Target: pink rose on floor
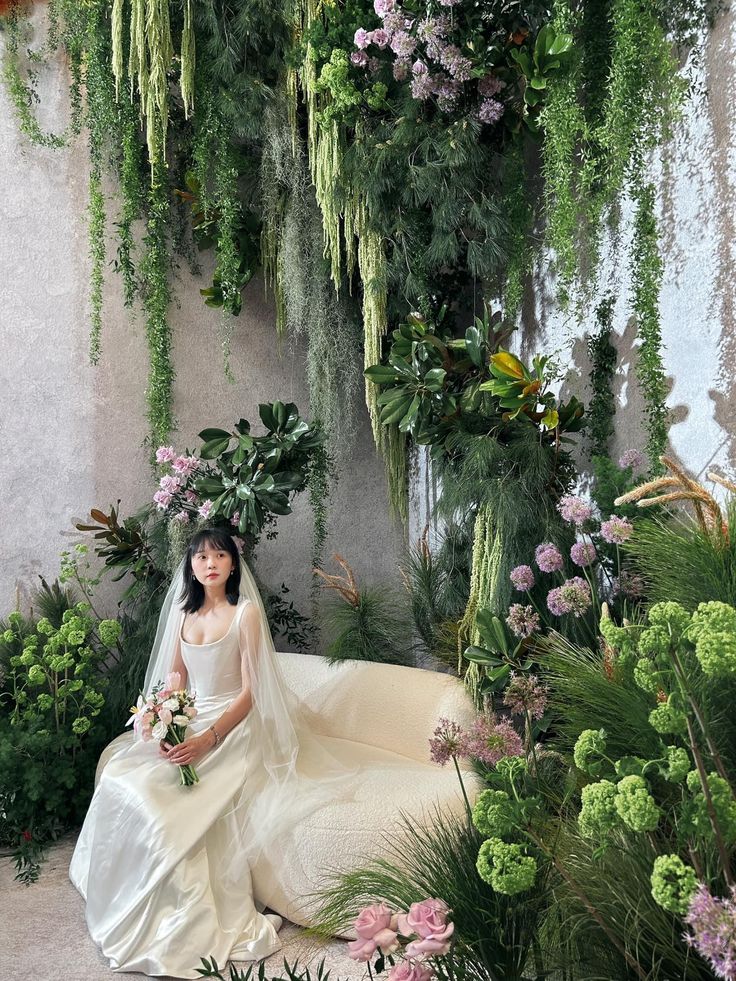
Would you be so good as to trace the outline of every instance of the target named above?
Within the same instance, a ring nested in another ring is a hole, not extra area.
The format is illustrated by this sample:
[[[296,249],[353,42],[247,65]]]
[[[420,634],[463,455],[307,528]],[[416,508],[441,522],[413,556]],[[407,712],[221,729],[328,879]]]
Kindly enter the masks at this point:
[[[368,906],[361,910],[354,923],[354,927],[358,937],[365,939],[374,939],[376,934],[391,927],[392,912],[386,904],[379,903]]]
[[[171,672],[166,676],[165,685],[166,689],[170,691],[175,691],[180,689],[181,685],[181,676],[179,672]]]
[[[357,961],[364,962],[370,961],[376,951],[378,946],[375,940],[358,937],[357,939],[348,943],[347,953],[349,957]]]
[[[160,464],[173,461],[176,455],[173,446],[160,446],[156,452],[156,462]]]
[[[424,939],[430,938],[444,942],[453,934],[454,924],[447,922],[448,907],[444,900],[433,898],[428,899],[412,904],[407,914],[398,914],[398,926],[401,933],[406,937],[416,933],[419,938]]]
[[[430,967],[417,962],[403,961],[393,966],[387,977],[387,981],[430,981],[434,975]]]

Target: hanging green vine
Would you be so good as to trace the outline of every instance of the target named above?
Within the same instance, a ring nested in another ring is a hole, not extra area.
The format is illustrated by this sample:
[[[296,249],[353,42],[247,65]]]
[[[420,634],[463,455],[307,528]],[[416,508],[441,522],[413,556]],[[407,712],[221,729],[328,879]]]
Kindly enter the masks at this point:
[[[659,457],[666,451],[669,420],[669,414],[666,404],[667,386],[661,351],[662,342],[659,303],[663,266],[659,248],[655,206],[655,188],[650,182],[637,191],[631,262],[632,268],[633,308],[636,318],[640,345],[636,370],[644,401],[647,436],[647,451],[652,472],[658,472],[662,469]]]
[[[610,440],[614,431],[614,420],[616,409],[613,387],[617,364],[617,352],[612,343],[612,321],[615,298],[609,293],[599,304],[595,312],[596,330],[588,339],[587,347],[591,365],[590,378],[592,393],[588,410],[588,434],[591,456],[608,456]]]

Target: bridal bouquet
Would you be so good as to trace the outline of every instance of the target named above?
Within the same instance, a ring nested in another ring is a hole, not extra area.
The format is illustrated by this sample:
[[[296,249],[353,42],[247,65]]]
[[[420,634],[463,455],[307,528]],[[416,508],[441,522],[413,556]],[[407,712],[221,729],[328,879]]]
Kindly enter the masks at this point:
[[[182,743],[186,737],[188,727],[197,714],[197,710],[194,705],[195,693],[180,689],[181,679],[179,672],[171,672],[164,681],[158,684],[146,699],[141,693],[136,706],[131,708],[131,716],[126,725],[132,724],[136,733],[145,741],[165,739],[175,744]],[[199,782],[199,778],[192,764],[179,767],[182,786],[191,786]]]

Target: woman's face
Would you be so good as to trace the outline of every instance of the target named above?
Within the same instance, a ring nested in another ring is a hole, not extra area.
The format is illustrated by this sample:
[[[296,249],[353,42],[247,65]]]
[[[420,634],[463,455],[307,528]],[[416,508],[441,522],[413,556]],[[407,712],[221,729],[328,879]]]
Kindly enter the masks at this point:
[[[196,578],[204,587],[225,586],[234,566],[233,561],[228,551],[216,548],[209,544],[204,544],[192,557],[192,571]]]

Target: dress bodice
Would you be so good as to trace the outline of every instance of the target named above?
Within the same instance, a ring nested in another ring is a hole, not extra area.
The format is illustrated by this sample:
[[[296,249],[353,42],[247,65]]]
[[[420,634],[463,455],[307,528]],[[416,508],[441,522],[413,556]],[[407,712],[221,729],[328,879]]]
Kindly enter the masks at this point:
[[[226,696],[235,697],[242,689],[241,657],[239,624],[246,601],[240,602],[227,633],[217,641],[199,645],[187,642],[180,636],[182,657],[188,673],[188,689],[196,691],[198,705],[202,699]]]

